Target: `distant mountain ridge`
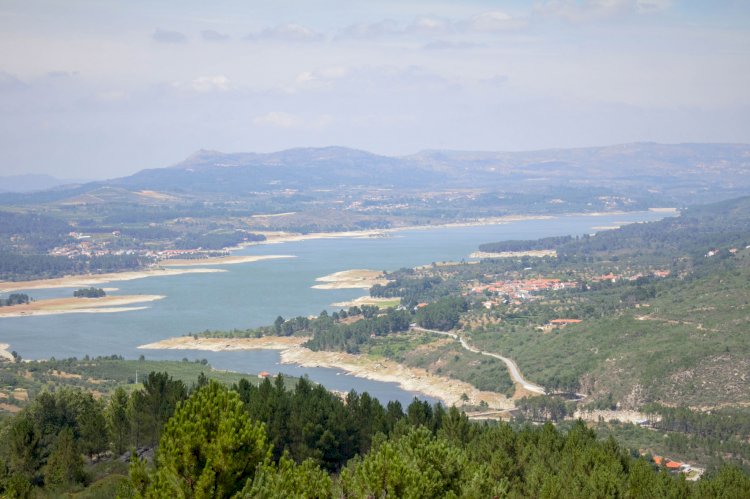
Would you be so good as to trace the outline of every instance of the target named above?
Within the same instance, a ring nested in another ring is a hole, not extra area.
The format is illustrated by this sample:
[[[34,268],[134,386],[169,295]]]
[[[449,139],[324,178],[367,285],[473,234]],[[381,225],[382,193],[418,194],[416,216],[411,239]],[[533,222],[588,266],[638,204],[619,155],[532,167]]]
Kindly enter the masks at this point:
[[[86,180],[68,179],[60,179],[50,175],[42,174],[19,174],[21,175],[0,176],[0,192],[12,192],[21,193],[42,191],[62,186],[74,184],[86,183],[91,181]]]
[[[605,187],[624,194],[648,189],[691,200],[696,195],[716,193],[715,199],[745,194],[750,190],[750,144],[677,144],[633,143],[612,146],[513,152],[454,151],[430,150],[406,156],[392,157],[344,147],[296,148],[272,153],[225,153],[201,149],[176,165],[164,168],[147,169],[126,177],[87,184],[70,189],[32,195],[33,199],[64,199],[66,195],[76,196],[107,187],[131,191],[148,190],[194,195],[217,194],[236,196],[287,189],[305,191],[344,188],[427,190],[470,189],[529,192],[539,188],[562,187],[578,188]],[[0,196],[0,202],[13,202],[14,196],[5,195]]]

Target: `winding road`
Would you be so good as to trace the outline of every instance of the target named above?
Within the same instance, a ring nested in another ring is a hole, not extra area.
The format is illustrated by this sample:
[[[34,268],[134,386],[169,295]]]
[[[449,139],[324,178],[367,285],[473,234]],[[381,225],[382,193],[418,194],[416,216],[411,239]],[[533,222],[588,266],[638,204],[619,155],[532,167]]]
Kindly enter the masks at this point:
[[[419,327],[413,326],[409,329],[413,331],[436,334],[450,337],[460,342],[461,346],[466,350],[475,353],[495,358],[503,361],[506,365],[513,381],[521,386],[528,391],[543,395],[546,394],[546,390],[541,386],[527,381],[522,375],[516,363],[511,359],[494,353],[482,351],[468,344],[464,338],[457,333],[426,329]]]

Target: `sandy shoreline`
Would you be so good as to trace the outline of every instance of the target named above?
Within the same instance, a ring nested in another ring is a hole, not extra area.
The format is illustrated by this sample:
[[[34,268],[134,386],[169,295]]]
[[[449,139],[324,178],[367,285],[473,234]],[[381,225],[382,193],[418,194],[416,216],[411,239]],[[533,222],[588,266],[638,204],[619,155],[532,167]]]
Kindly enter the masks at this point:
[[[316,282],[322,283],[311,286],[315,289],[369,289],[376,284],[385,284],[387,282],[382,271],[378,271],[365,269],[352,269],[338,272],[325,276],[317,278]]]
[[[225,351],[266,349],[271,350],[283,350],[299,346],[308,340],[308,337],[297,337],[293,336],[283,337],[266,336],[258,338],[215,338],[183,336],[171,338],[139,346],[138,349],[163,349],[186,350],[200,350],[216,352]]]
[[[540,257],[550,256],[555,257],[557,256],[556,250],[530,250],[526,251],[518,251],[496,252],[486,252],[480,251],[474,252],[469,255],[470,258],[498,258],[521,257],[525,256]]]
[[[10,345],[6,343],[0,343],[0,359],[6,360],[11,362],[15,360],[12,354],[9,349]]]
[[[132,305],[156,301],[166,297],[159,295],[125,295],[123,296],[107,296],[99,298],[79,298],[71,297],[39,300],[26,304],[0,307],[0,318],[67,314],[72,313],[112,313],[139,310],[147,307],[126,307]]]
[[[190,336],[172,338],[138,347],[142,349],[168,349],[222,351],[268,349],[280,350],[282,363],[299,365],[305,367],[319,367],[339,369],[357,377],[396,384],[406,391],[415,392],[439,399],[447,405],[463,405],[462,397],[465,393],[469,398],[468,404],[477,405],[484,401],[493,409],[508,409],[513,407],[513,401],[501,394],[479,390],[465,382],[432,374],[423,369],[407,367],[389,360],[339,352],[315,352],[301,346],[308,338],[290,337],[231,338],[194,338]]]
[[[555,219],[557,215],[511,215],[507,216],[482,218],[471,221],[429,225],[419,225],[354,231],[326,232],[310,233],[306,234],[280,231],[254,231],[267,237],[265,241],[244,243],[240,246],[245,246],[291,242],[320,239],[386,237],[394,233],[412,230],[428,230],[446,228],[455,228],[502,224],[527,220]]]
[[[245,243],[241,246],[269,244],[320,239],[385,237],[397,232],[413,230],[426,230],[446,228],[455,228],[502,224],[530,220],[547,220],[570,216],[586,216],[597,217],[615,215],[626,215],[633,212],[621,211],[611,212],[569,213],[550,215],[512,215],[482,218],[470,221],[428,225],[419,225],[355,231],[327,232],[311,233],[307,234],[279,231],[254,231],[267,237],[265,241]],[[648,211],[662,213],[677,213],[679,209],[670,207],[648,208]]]
[[[292,258],[296,257],[293,255],[240,255],[234,256],[233,255],[220,257],[212,257],[197,259],[174,259],[162,260],[159,265],[165,267],[184,267],[210,265],[228,265],[254,262],[266,260]]]
[[[591,216],[624,215],[631,212],[568,213],[553,215],[514,215],[482,218],[471,221],[429,225],[407,226],[382,229],[336,232],[325,232],[305,234],[279,231],[255,231],[267,237],[265,241],[244,243],[231,250],[249,246],[320,239],[385,237],[401,231],[469,227],[501,224],[527,220],[546,220],[559,218],[565,216]],[[92,286],[111,282],[131,280],[149,277],[175,275],[194,273],[222,272],[222,269],[201,268],[190,269],[182,268],[154,268],[138,271],[89,275],[75,275],[56,278],[25,281],[0,281],[0,294],[24,290]],[[274,258],[286,258],[290,255],[231,256],[193,261],[184,259],[184,263],[162,262],[161,267],[231,264]],[[658,207],[647,211],[666,213],[677,213],[678,208]],[[328,283],[317,289],[341,289],[344,287],[335,287]]]
[[[76,275],[57,278],[13,282],[9,281],[0,282],[0,293],[14,292],[22,290],[79,287],[85,287],[94,286],[111,282],[132,280],[151,277],[168,276],[195,273],[208,273],[225,272],[225,270],[219,269],[213,269],[197,268],[195,269],[149,269],[140,271],[100,274]]]
[[[357,306],[355,307],[360,307],[364,305],[370,305],[377,306],[381,308],[396,307],[400,304],[400,298],[388,298],[372,297],[368,295],[359,297],[352,300],[341,302],[333,303],[329,306],[335,307],[346,308]]]

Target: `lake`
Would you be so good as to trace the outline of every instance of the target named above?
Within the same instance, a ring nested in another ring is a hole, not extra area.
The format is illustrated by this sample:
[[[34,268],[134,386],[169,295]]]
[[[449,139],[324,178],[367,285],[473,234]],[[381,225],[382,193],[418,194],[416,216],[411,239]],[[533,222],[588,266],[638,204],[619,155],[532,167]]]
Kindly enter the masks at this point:
[[[391,237],[322,239],[250,246],[237,251],[236,255],[290,254],[296,258],[272,260],[221,266],[227,272],[156,277],[127,281],[114,281],[102,286],[120,288],[115,294],[157,294],[167,296],[163,300],[148,303],[145,310],[105,314],[75,314],[0,319],[0,343],[7,343],[24,358],[32,359],[76,357],[118,354],[130,359],[143,354],[150,359],[206,358],[215,368],[251,373],[262,371],[300,376],[304,374],[331,389],[366,391],[382,400],[397,400],[408,403],[414,395],[391,384],[355,378],[334,369],[310,368],[279,364],[279,353],[275,351],[215,352],[163,350],[138,350],[137,346],[166,338],[211,329],[245,328],[270,324],[279,315],[286,317],[316,315],[323,309],[333,310],[331,304],[364,295],[366,290],[327,290],[311,289],[317,278],[339,271],[358,268],[381,270],[393,270],[436,262],[468,259],[481,243],[512,239],[534,239],[549,236],[591,234],[598,228],[630,222],[659,220],[666,214],[658,212],[634,212],[626,214],[595,216],[563,216],[552,219],[519,221],[493,225],[404,230],[391,233]],[[71,296],[69,289],[32,290],[27,293],[35,299]]]

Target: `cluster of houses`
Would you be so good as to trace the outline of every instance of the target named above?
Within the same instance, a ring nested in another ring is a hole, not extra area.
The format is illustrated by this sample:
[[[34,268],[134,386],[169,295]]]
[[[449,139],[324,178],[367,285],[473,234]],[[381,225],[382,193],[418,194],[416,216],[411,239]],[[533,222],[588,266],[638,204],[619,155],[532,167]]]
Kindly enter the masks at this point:
[[[109,241],[93,239],[92,236],[77,232],[70,232],[69,236],[77,241],[65,245],[56,247],[49,251],[49,254],[53,256],[64,256],[70,258],[82,256],[93,257],[91,256],[124,255],[136,255],[151,258],[158,260],[196,255],[203,253],[194,249],[169,249],[165,250],[143,249],[114,249],[108,248]],[[112,235],[116,237],[120,236],[120,231],[113,231]]]
[[[662,278],[666,277],[670,274],[670,270],[654,270],[648,273],[636,273],[628,276],[610,273],[590,278],[591,282],[610,282],[614,283],[622,280],[635,281],[643,277],[653,277]]]
[[[512,280],[477,286],[471,289],[472,293],[480,294],[487,292],[502,296],[514,301],[517,305],[521,301],[530,299],[534,293],[550,290],[559,290],[573,288],[578,286],[578,282],[568,281],[563,281],[559,279],[551,278],[537,278],[533,279]],[[495,302],[489,300],[483,305],[487,308],[491,308]]]
[[[653,456],[653,462],[660,467],[664,467],[669,471],[676,473],[681,473],[687,475],[687,480],[697,480],[702,475],[704,471],[703,469],[694,467],[689,464],[672,460],[661,456]]]
[[[720,249],[713,249],[709,251],[704,255],[706,258],[711,257],[712,257],[718,254],[723,250]],[[737,248],[729,248],[728,252],[733,255],[737,253],[740,250]],[[750,249],[750,245],[746,245],[744,249]]]

